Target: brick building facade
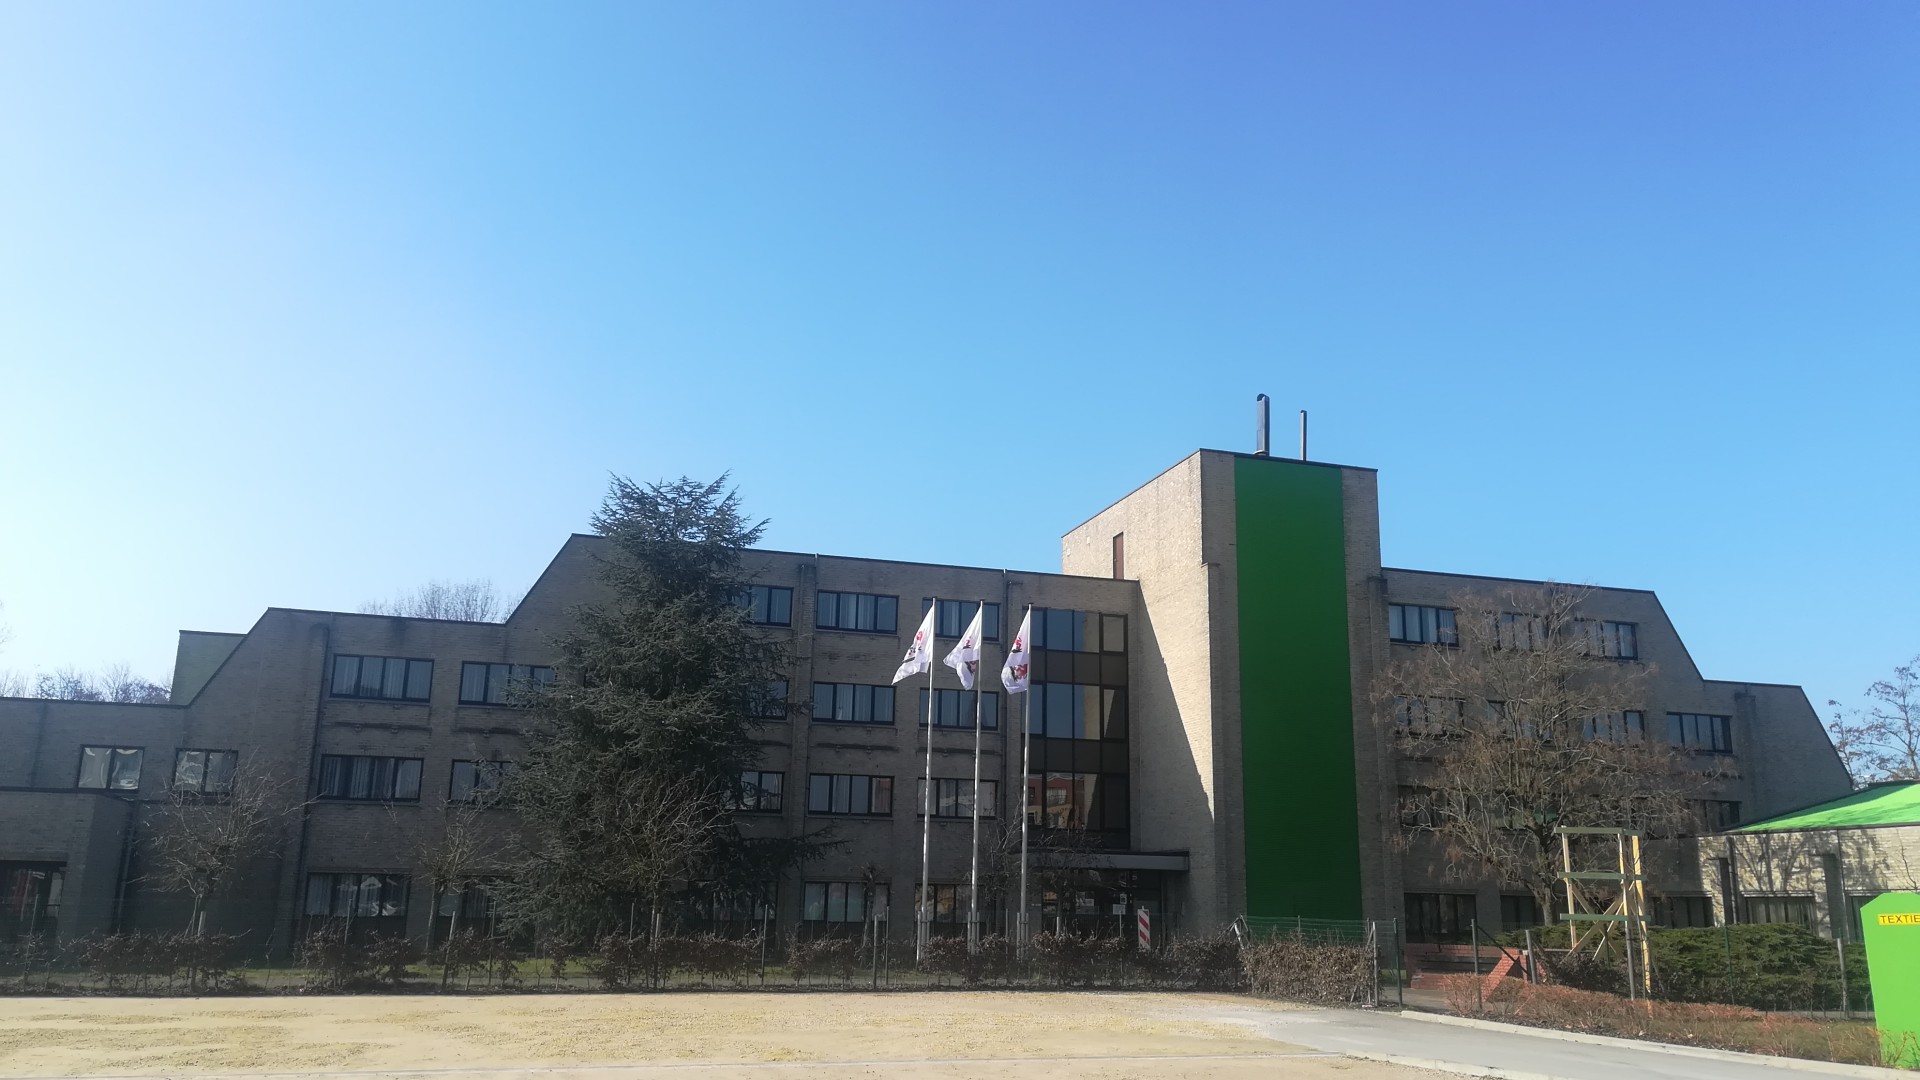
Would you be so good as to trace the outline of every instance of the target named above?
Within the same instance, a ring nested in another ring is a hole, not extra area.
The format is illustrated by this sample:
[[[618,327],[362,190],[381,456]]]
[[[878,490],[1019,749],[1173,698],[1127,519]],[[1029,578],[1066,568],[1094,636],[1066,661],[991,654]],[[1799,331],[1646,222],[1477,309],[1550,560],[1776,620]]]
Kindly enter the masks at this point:
[[[1033,899],[1038,918],[1117,926],[1139,906],[1186,930],[1213,930],[1240,914],[1380,919],[1470,904],[1490,927],[1511,911],[1498,884],[1450,881],[1433,859],[1395,842],[1404,763],[1367,706],[1368,684],[1422,615],[1462,591],[1491,590],[1509,582],[1381,567],[1375,475],[1371,470],[1200,450],[1064,536],[1063,575],[753,550],[753,619],[791,649],[787,714],[758,724],[760,798],[743,815],[748,830],[793,833],[831,825],[842,844],[777,885],[764,915],[780,933],[858,924],[884,902],[903,936],[919,879],[926,680],[890,685],[891,674],[929,599],[942,598],[941,634],[951,640],[979,602],[989,604],[988,669],[1029,605],[1036,608],[1035,692],[1011,701],[989,678],[981,803],[991,838],[1017,818],[1026,789],[1037,839],[1071,833],[1080,839],[1035,861],[1079,861],[1099,871],[1099,888]],[[297,938],[316,919],[346,917],[425,938],[443,904],[424,885],[420,856],[472,788],[526,751],[525,715],[497,701],[503,679],[543,677],[571,609],[597,595],[596,536],[573,535],[503,624],[269,608],[246,633],[181,633],[169,706],[0,699],[0,936],[182,927],[188,906],[143,884],[140,841],[171,784],[212,784],[236,758],[304,778],[309,808],[289,822],[281,856],[248,872],[209,912],[209,924],[274,949]],[[1846,792],[1849,781],[1799,688],[1703,679],[1652,592],[1599,588],[1587,602],[1593,617],[1631,626],[1635,663],[1657,663],[1648,731],[1667,713],[1713,730],[1737,766],[1720,801],[1745,820]],[[943,666],[932,699],[936,804],[931,844],[937,920],[962,919],[969,857],[973,705]],[[1032,734],[1030,770],[1021,775],[1022,728]]]

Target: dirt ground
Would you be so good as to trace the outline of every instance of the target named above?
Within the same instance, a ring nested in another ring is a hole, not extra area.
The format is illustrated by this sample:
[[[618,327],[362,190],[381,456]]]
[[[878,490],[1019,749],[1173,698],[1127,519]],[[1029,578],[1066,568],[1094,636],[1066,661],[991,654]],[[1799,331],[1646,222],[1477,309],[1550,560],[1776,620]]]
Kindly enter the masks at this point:
[[[1034,993],[786,994],[691,993],[659,995],[523,995],[452,998],[366,996],[184,999],[0,998],[0,1074],[19,1076],[167,1075],[190,1072],[302,1074],[431,1071],[442,1077],[520,1069],[592,1068],[597,1079],[693,1076],[716,1080],[777,1075],[784,1080],[855,1076],[1070,1078],[1181,1080],[1293,1077],[1333,1080],[1392,1080],[1437,1075],[1317,1053],[1254,1035],[1245,1027],[1197,1018],[1201,1005],[1226,1000],[1245,1007],[1249,999],[1188,995]]]

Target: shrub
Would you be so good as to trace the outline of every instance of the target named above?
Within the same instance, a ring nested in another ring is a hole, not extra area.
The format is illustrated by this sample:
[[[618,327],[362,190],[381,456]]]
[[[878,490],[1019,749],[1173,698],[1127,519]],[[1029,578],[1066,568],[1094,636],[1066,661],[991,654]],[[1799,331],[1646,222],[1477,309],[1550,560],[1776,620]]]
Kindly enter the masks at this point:
[[[1239,942],[1230,933],[1208,938],[1177,938],[1164,949],[1141,958],[1149,967],[1150,974],[1158,984],[1193,990],[1233,991],[1242,988],[1246,975],[1241,959]]]
[[[1056,986],[1092,986],[1098,947],[1094,938],[1062,930],[1035,934],[1030,940],[1030,950],[1036,972],[1043,981]]]
[[[806,981],[819,977],[828,977],[843,982],[850,981],[855,967],[856,947],[852,941],[836,938],[824,938],[810,941],[794,940],[788,948],[788,966],[797,980]]]
[[[411,964],[420,958],[420,951],[413,943],[402,937],[377,935],[357,941],[350,937],[344,923],[317,929],[303,942],[300,961],[314,973],[313,989],[336,991],[375,985],[395,987],[404,982]]]
[[[757,969],[760,949],[760,938],[756,935],[735,939],[712,934],[704,934],[685,941],[685,967],[711,983],[725,980],[737,986],[744,984],[750,974]]]
[[[1374,953],[1366,944],[1329,940],[1318,940],[1294,934],[1248,944],[1240,954],[1248,989],[1259,996],[1331,1005],[1371,1002],[1374,983]]]
[[[607,989],[630,989],[646,976],[652,959],[649,941],[645,935],[612,933],[603,936],[597,941],[589,968]]]
[[[181,988],[194,992],[227,989],[239,983],[237,939],[231,935],[212,935],[132,933],[88,936],[73,944],[72,951],[91,980],[104,981],[109,989],[121,989],[129,980],[148,991],[156,980],[162,980],[168,989]]]

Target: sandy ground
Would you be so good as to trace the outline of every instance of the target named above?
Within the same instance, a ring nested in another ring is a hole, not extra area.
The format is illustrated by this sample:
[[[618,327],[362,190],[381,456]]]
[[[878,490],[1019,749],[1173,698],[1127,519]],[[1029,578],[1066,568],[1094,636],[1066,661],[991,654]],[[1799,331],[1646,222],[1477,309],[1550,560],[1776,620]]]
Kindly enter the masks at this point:
[[[433,1071],[439,1080],[469,1072],[508,1077],[512,1070],[557,1068],[596,1080],[679,1077],[811,1080],[850,1076],[1081,1078],[1181,1080],[1295,1077],[1334,1080],[1398,1080],[1435,1074],[1330,1056],[1257,1036],[1246,1027],[1198,1018],[1206,1003],[1249,999],[1188,995],[1031,993],[757,994],[695,993],[662,995],[527,995],[451,998],[370,996],[244,999],[0,998],[0,1074],[31,1076],[174,1075],[203,1072],[298,1074]]]

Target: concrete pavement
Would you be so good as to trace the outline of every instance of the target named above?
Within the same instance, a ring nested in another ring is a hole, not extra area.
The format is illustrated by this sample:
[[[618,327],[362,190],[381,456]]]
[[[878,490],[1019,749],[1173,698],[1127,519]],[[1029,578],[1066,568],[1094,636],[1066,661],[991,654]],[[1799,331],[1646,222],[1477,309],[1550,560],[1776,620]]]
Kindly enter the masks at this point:
[[[1899,1078],[1917,1075],[1896,1070],[1812,1062],[1682,1047],[1654,1047],[1625,1040],[1572,1041],[1550,1033],[1508,1029],[1507,1025],[1462,1026],[1383,1011],[1331,1010],[1278,1011],[1251,1005],[1189,1003],[1183,1007],[1196,1018],[1243,1025],[1260,1035],[1291,1044],[1373,1060],[1511,1080],[1773,1080],[1820,1075]]]

